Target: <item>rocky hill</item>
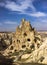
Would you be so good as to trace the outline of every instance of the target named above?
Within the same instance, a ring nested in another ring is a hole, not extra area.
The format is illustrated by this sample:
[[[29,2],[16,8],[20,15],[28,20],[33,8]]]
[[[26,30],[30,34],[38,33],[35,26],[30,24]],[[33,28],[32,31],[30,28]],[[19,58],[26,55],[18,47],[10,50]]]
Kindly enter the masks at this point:
[[[15,31],[14,35],[12,39],[12,44],[3,52],[5,53],[6,52],[5,56],[6,54],[10,55],[7,53],[11,53],[9,52],[14,53],[16,51],[20,51],[21,50],[25,51],[27,49],[34,50],[38,48],[39,48],[39,47],[41,44],[41,36],[39,34],[38,36],[34,28],[33,29],[30,23],[30,22],[27,21],[23,19],[21,23],[21,25],[19,25],[16,29],[16,33]]]
[[[43,63],[47,64],[47,38],[46,38],[43,40],[40,35],[41,34],[38,34],[34,28],[33,29],[29,21],[27,21],[24,19],[22,19],[21,24],[16,28],[16,32],[15,32],[11,34],[11,38],[10,39],[10,35],[8,39],[4,39],[7,41],[3,44],[6,44],[8,46],[2,51],[1,52],[3,56],[7,56],[8,58],[13,59],[13,61],[14,63],[19,62],[23,62],[21,63],[25,62],[23,63],[29,63],[33,62],[37,63],[41,63],[45,64]],[[9,43],[6,42],[9,40]],[[0,42],[0,44],[1,44],[1,43]],[[0,47],[1,47],[1,46],[0,45]]]

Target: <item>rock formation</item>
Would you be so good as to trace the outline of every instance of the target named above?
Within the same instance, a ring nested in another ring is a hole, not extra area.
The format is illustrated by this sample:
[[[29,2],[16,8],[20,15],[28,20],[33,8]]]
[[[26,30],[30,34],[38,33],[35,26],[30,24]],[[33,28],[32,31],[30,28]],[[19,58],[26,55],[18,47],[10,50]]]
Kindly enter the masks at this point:
[[[13,58],[14,59],[13,62],[14,62],[18,61],[27,63],[29,62],[33,62],[37,63],[35,62],[39,63],[43,63],[47,64],[47,38],[46,38],[43,40],[40,35],[41,34],[38,34],[34,28],[33,29],[29,21],[27,21],[24,19],[22,19],[22,21],[20,25],[16,28],[16,33],[15,31],[12,35],[12,39],[10,39],[11,41],[10,40],[11,44],[7,47],[7,49],[3,51],[3,55],[6,56],[10,57],[8,58]]]
[[[24,50],[29,49],[34,50],[38,48],[39,48],[39,47],[41,44],[41,36],[40,35],[36,35],[35,29],[33,28],[32,27],[30,23],[31,22],[29,22],[24,19],[23,19],[21,23],[21,25],[20,25],[16,28],[16,32],[15,32],[13,37],[12,40],[12,44],[4,51],[4,55],[9,55],[10,53],[14,53],[16,51]]]

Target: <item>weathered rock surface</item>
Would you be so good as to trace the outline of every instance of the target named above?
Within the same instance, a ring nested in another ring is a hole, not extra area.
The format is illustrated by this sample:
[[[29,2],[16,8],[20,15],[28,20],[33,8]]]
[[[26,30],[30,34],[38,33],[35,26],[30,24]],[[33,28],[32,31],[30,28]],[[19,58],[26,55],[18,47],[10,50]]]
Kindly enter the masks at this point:
[[[27,21],[23,19],[21,23],[21,25],[16,28],[16,32],[14,33],[14,37],[12,39],[12,44],[4,51],[4,55],[7,55],[5,54],[10,55],[8,53],[12,52],[13,53],[15,51],[24,50],[28,49],[32,49],[32,50],[36,49],[38,43],[38,47],[39,47],[41,43],[40,42],[40,38],[35,36],[35,32],[34,28],[32,28],[31,24]],[[35,45],[36,45],[36,46],[35,47]]]
[[[32,28],[31,24],[29,24],[31,23],[23,19],[21,23],[21,25],[20,25],[16,28],[16,32],[12,35],[12,38],[9,38],[10,42],[10,44],[8,40],[6,40],[8,41],[4,40],[6,44],[6,41],[8,46],[7,49],[4,50],[2,54],[5,56],[8,56],[9,58],[13,58],[13,61],[14,63],[18,61],[27,63],[30,62],[41,63],[45,64],[43,63],[47,64],[47,38],[43,39],[41,37],[35,30],[36,29]]]

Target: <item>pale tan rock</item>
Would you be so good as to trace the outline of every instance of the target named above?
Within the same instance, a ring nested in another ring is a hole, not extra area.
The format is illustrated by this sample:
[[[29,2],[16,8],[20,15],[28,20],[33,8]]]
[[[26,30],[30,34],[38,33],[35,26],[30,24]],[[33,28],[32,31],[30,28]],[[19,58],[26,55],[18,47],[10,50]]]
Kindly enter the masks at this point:
[[[42,63],[45,64],[47,64],[47,58],[46,56]]]
[[[22,59],[28,59],[29,58],[31,54],[23,54],[21,58]]]
[[[30,51],[31,49],[32,52],[28,54],[29,53],[24,54],[21,56],[20,56],[22,61],[23,58],[24,60],[24,62],[38,62],[38,61],[41,56],[42,55],[43,55],[42,51],[44,50],[42,49],[41,48],[41,44],[42,46],[41,41],[41,36],[37,34],[37,33],[32,27],[29,21],[27,21],[23,19],[21,23],[21,25],[20,25],[16,28],[16,32],[12,35],[12,44],[5,50],[3,55],[5,56],[9,56],[12,52],[13,53],[17,51],[21,51],[22,49],[22,51],[29,50]],[[39,47],[37,46],[40,45]],[[43,44],[43,46],[44,46],[44,45]],[[13,46],[13,47],[12,48],[12,46]]]
[[[26,50],[26,48],[30,49],[30,45],[33,43],[34,43],[34,38],[35,38],[34,32],[35,32],[30,23],[27,21],[23,19],[21,23],[21,25],[16,28],[16,32],[14,34],[13,38],[12,38],[12,44],[6,49],[6,51],[4,51],[4,54],[5,54],[5,52],[8,54],[9,53],[9,50],[13,52],[13,50]],[[10,49],[12,45],[14,47],[12,50]],[[23,46],[25,46],[24,48]],[[7,51],[7,52],[6,51]]]

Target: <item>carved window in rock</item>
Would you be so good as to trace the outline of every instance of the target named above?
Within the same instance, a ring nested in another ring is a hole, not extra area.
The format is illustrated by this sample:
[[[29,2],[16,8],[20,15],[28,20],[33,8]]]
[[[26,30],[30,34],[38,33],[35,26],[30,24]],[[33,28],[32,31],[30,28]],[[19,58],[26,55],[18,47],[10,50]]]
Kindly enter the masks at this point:
[[[26,32],[22,35],[27,36]]]
[[[15,44],[15,39],[14,42]]]
[[[13,46],[11,46],[10,50],[13,50]]]
[[[34,40],[36,44],[37,40],[37,39],[35,38]]]
[[[34,42],[30,47],[31,49],[35,49],[35,47]]]
[[[40,61],[40,63],[41,61],[42,63],[45,58],[43,56],[39,59]]]
[[[17,39],[17,42],[20,43],[20,40]]]
[[[29,43],[31,41],[29,37],[27,40]]]
[[[18,50],[15,49],[14,51],[16,52]]]
[[[27,45],[22,45],[22,48],[25,48],[26,46]]]

